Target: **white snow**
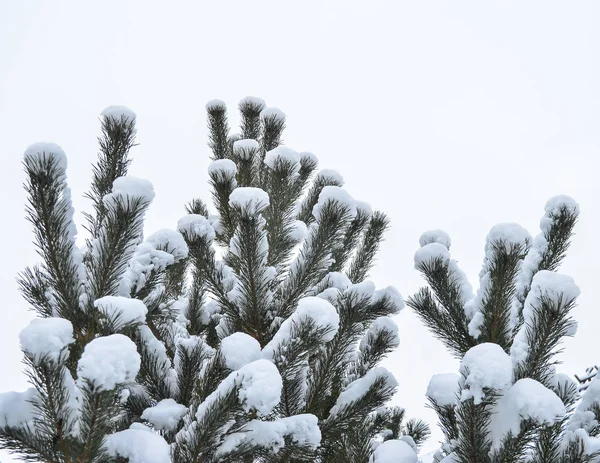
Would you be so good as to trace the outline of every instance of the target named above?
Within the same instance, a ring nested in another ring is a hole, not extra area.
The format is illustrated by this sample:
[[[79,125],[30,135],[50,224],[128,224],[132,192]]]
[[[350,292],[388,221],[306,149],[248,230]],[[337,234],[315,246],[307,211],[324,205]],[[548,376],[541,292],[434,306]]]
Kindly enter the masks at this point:
[[[279,346],[289,340],[294,327],[307,320],[312,320],[315,326],[321,329],[328,330],[321,339],[323,343],[331,341],[337,332],[339,327],[339,316],[334,306],[327,300],[316,297],[306,297],[299,300],[296,309],[292,315],[283,322],[269,343],[264,347],[262,352],[263,358],[272,359]]]
[[[113,183],[112,192],[104,196],[103,201],[105,204],[109,205],[118,198],[141,198],[143,201],[150,202],[154,199],[155,194],[152,184],[148,180],[129,176],[125,176],[115,179]]]
[[[284,112],[278,108],[272,107],[266,107],[261,111],[260,115],[261,119],[265,120],[266,119],[274,119],[278,121],[285,121],[286,117]]]
[[[344,180],[341,174],[337,171],[330,169],[321,169],[316,175],[315,181],[320,178],[327,179],[335,183],[337,186],[342,187],[344,184]]]
[[[587,388],[583,394],[582,398],[577,408],[579,410],[589,410],[596,406],[600,406],[600,375],[596,375],[596,376],[589,384]]]
[[[463,401],[472,397],[475,404],[479,404],[483,400],[484,394],[483,388],[488,388],[498,390],[502,390],[512,382],[512,363],[511,359],[500,346],[494,343],[483,343],[469,349],[462,359],[461,366],[461,372],[465,377],[464,384],[467,388],[463,389],[461,397]]]
[[[145,409],[140,417],[149,422],[158,430],[174,430],[179,422],[189,409],[184,405],[178,404],[174,399],[168,398],[162,400],[152,407]]]
[[[426,396],[434,400],[439,406],[452,406],[457,404],[460,388],[460,376],[454,373],[450,373],[446,374],[439,374],[432,376],[432,377],[427,388]]]
[[[555,218],[559,215],[562,209],[565,209],[572,214],[578,215],[580,211],[579,206],[573,198],[565,195],[561,195],[550,198],[545,205],[545,215],[540,222],[540,227],[542,231],[547,233],[554,222]]]
[[[30,388],[22,392],[10,392],[0,393],[0,429],[6,427],[18,427],[25,426],[33,420],[37,416],[37,412],[32,402],[37,398],[37,392],[34,388]]]
[[[232,370],[237,370],[247,364],[260,358],[261,354],[261,347],[258,341],[248,334],[240,332],[235,332],[221,340],[220,351],[225,360],[225,365]]]
[[[181,233],[177,231],[169,229],[160,229],[149,236],[146,241],[154,245],[155,249],[163,250],[172,255],[175,263],[187,257],[189,250],[187,245]]]
[[[373,210],[371,205],[370,204],[363,201],[356,200],[355,203],[358,212],[359,211],[363,213],[361,214],[363,214],[370,217],[372,214]]]
[[[289,164],[293,166],[293,172],[296,173],[299,171],[300,167],[299,161],[300,157],[299,153],[292,149],[282,145],[280,145],[275,148],[267,152],[264,159],[264,163],[272,170],[276,169],[277,165],[282,163]]]
[[[528,231],[518,224],[514,223],[501,223],[503,224],[498,224],[492,227],[487,235],[485,251],[488,258],[491,259],[492,255],[492,244],[494,243],[503,242],[507,252],[509,252],[512,246],[517,246],[526,244],[531,242],[531,237]]]
[[[350,285],[345,291],[345,294],[350,295],[358,299],[372,299],[375,292],[375,285],[372,281],[366,280],[359,283]]]
[[[198,421],[202,422],[203,416],[216,400],[234,387],[239,386],[238,397],[245,411],[255,410],[259,416],[268,415],[279,403],[283,386],[281,377],[275,365],[270,361],[263,359],[259,359],[245,365],[236,371],[229,374],[219,385],[216,390],[207,397],[199,406],[196,415]]]
[[[129,296],[132,288],[138,291],[145,285],[147,276],[153,271],[162,271],[168,266],[188,256],[189,248],[180,232],[164,229],[154,233],[144,242],[138,245],[121,280],[119,288],[119,294],[123,296]]]
[[[448,250],[451,245],[451,239],[448,233],[442,230],[434,229],[436,230],[430,230],[425,232],[420,236],[419,241],[420,246],[423,247],[429,244],[434,243],[438,243],[444,245]]]
[[[323,188],[315,205],[312,212],[315,219],[319,222],[321,218],[321,209],[327,204],[332,201],[337,203],[341,206],[346,208],[351,218],[356,217],[356,205],[355,201],[347,191],[340,187],[327,185]]]
[[[301,152],[300,155],[301,163],[302,161],[306,162],[310,161],[311,162],[315,164],[315,165],[318,164],[318,158],[314,153],[310,152]]]
[[[206,110],[209,111],[217,109],[226,109],[226,104],[223,100],[217,99],[212,99],[206,103]]]
[[[236,164],[232,160],[228,159],[219,159],[214,161],[209,165],[208,170],[209,175],[223,175],[227,177],[232,177],[236,175],[237,169]]]
[[[62,318],[49,317],[51,318],[34,318],[21,332],[19,337],[22,350],[32,356],[35,363],[39,363],[42,357],[48,358],[54,362],[58,362],[62,352],[64,355],[66,347],[74,342],[72,325],[70,321]]]
[[[419,267],[435,259],[442,259],[442,261],[447,262],[450,260],[450,255],[447,247],[444,245],[437,242],[433,242],[423,246],[416,251],[414,257],[414,262],[415,268],[419,269]]]
[[[244,105],[251,104],[257,106],[262,106],[264,107],[266,103],[264,102],[266,101],[261,98],[252,96],[246,96],[240,100],[239,105],[240,107]]]
[[[252,139],[243,139],[233,142],[233,149],[234,153],[242,159],[249,160],[259,148],[259,144],[256,140]]]
[[[171,463],[170,447],[163,437],[154,432],[149,428],[139,423],[134,423],[130,428],[107,436],[104,442],[104,447],[109,456],[128,458],[128,463]]]
[[[398,384],[392,373],[383,367],[376,367],[368,371],[366,375],[348,384],[344,390],[339,395],[334,406],[330,410],[330,417],[334,416],[342,410],[365,395],[376,381],[383,377],[386,386],[391,389],[396,388]]]
[[[65,171],[67,167],[67,158],[65,153],[59,145],[49,142],[39,142],[29,146],[24,153],[24,160],[30,164],[38,163],[44,159],[53,159],[56,166],[61,170]]]
[[[270,205],[269,197],[267,193],[260,188],[252,187],[238,187],[233,190],[229,198],[229,204],[233,207],[238,207],[243,210],[247,210],[251,214],[257,213],[264,209]]]
[[[385,333],[392,338],[391,346],[398,347],[400,343],[397,324],[389,317],[382,316],[374,320],[364,335],[359,344],[360,351],[362,351],[370,345],[369,340],[375,339],[379,333]]]
[[[113,334],[108,336],[96,338],[87,344],[78,363],[77,372],[80,379],[86,379],[99,390],[112,390],[118,385],[124,384],[133,381],[139,372],[141,361],[136,345],[129,337],[119,334]]]
[[[114,320],[118,317],[119,323],[116,329],[128,324],[137,323],[145,323],[147,312],[147,308],[141,300],[117,296],[105,296],[94,301],[94,306],[109,319]]]
[[[111,118],[117,121],[121,121],[123,118],[127,123],[135,122],[136,118],[135,112],[128,108],[124,106],[112,105],[107,107],[101,112],[101,116],[107,118]]]
[[[215,239],[215,231],[208,219],[201,215],[195,214],[189,214],[182,217],[178,220],[177,227],[180,233],[185,233],[190,239],[199,238],[204,238],[209,242]]]
[[[305,239],[308,233],[308,229],[305,223],[300,220],[296,220],[293,224],[290,233],[291,236],[294,241],[299,242]]]
[[[377,303],[383,299],[386,298],[394,305],[396,313],[400,311],[405,308],[405,303],[402,295],[395,287],[391,286],[386,287],[375,291],[373,295],[373,303]]]
[[[494,412],[489,430],[493,448],[499,448],[503,439],[509,431],[514,435],[519,434],[521,419],[530,419],[539,424],[552,425],[566,413],[564,404],[555,393],[540,383],[530,378],[525,378],[518,381],[501,396],[494,408]]]
[[[269,449],[275,453],[285,446],[285,437],[290,438],[291,442],[304,447],[315,448],[319,446],[321,439],[321,434],[316,416],[309,414],[301,414],[282,418],[273,421],[269,421],[253,420],[244,425],[238,432],[227,435],[217,451],[217,456],[221,455],[233,450],[243,444],[258,446]]]
[[[417,463],[418,459],[417,455],[410,445],[402,440],[390,439],[378,445],[373,454],[369,459],[369,463]]]
[[[556,306],[565,304],[577,298],[580,294],[580,290],[571,277],[547,270],[543,270],[536,273],[531,283],[531,288],[524,303],[523,312],[524,323],[515,337],[511,350],[511,355],[515,363],[522,363],[526,358],[529,351],[529,347],[527,343],[527,328],[535,324],[535,308],[541,309],[541,300],[548,300]],[[572,324],[570,334],[574,334],[574,329],[576,325]]]
[[[508,401],[518,410],[521,417],[525,418],[529,418],[540,424],[553,424],[558,418],[562,418],[566,412],[565,407],[560,398],[552,391],[539,382],[529,378],[524,378],[516,382],[505,395]]]

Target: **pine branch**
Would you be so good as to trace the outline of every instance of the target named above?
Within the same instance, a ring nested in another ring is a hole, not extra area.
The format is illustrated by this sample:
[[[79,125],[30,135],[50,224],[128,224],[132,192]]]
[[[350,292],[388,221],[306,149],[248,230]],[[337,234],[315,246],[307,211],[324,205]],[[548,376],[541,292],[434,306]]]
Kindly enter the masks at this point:
[[[130,119],[122,115],[120,118],[110,117],[103,117],[101,126],[102,134],[98,139],[100,150],[97,163],[92,166],[93,177],[90,191],[85,196],[91,200],[96,215],[83,213],[88,221],[88,229],[93,239],[98,238],[107,212],[103,200],[104,196],[110,193],[115,179],[126,175],[131,161],[129,154],[130,149],[136,145],[136,136],[135,119]]]
[[[224,159],[228,157],[228,138],[229,128],[227,118],[227,113],[225,104],[221,101],[217,100],[213,100],[207,104],[208,125],[209,133],[209,145],[213,153],[212,160]]]
[[[372,266],[380,244],[383,238],[383,234],[387,229],[389,225],[389,219],[382,213],[376,210],[373,214],[352,262],[348,272],[348,276],[351,281],[356,283],[365,279]]]
[[[53,299],[57,315],[71,319],[76,327],[80,326],[79,306],[80,286],[80,263],[74,259],[76,251],[73,232],[71,201],[65,179],[65,170],[53,153],[45,152],[39,157],[26,156],[24,162],[27,179],[25,187],[28,194],[27,219],[33,226],[36,247],[44,262],[43,270],[53,291]]]

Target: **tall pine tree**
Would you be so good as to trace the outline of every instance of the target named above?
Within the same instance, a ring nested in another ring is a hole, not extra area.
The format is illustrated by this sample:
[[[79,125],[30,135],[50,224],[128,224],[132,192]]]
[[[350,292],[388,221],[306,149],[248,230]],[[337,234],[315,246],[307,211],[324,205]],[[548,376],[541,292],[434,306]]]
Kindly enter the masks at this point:
[[[397,389],[394,377],[377,363],[398,344],[397,328],[391,318],[403,308],[403,299],[394,288],[377,289],[366,279],[389,221],[385,215],[349,197],[337,172],[317,169],[316,157],[280,145],[286,117],[256,97],[240,101],[241,135],[231,135],[224,102],[214,100],[207,104],[211,157],[209,176],[215,215],[201,199],[191,201],[175,230],[160,230],[143,239],[143,218],[155,195],[150,182],[128,176],[130,150],[136,143],[135,114],[126,108],[112,106],[103,112],[99,154],[88,196],[94,209],[86,216],[88,237],[82,250],[77,247],[70,192],[66,182],[66,157],[58,145],[34,144],[25,153],[27,212],[42,263],[23,272],[18,280],[25,299],[38,315],[20,334],[31,389],[0,395],[0,443],[26,460],[59,463],[125,462],[136,463],[287,462],[384,462],[391,449],[404,454],[402,463],[416,462],[416,449],[429,433],[427,426],[418,420],[405,421],[402,408],[384,406]]]
[[[459,374],[434,375],[427,392],[430,406],[437,412],[445,440],[434,461],[448,463],[513,463],[527,461],[538,463],[579,463],[600,461],[600,387],[590,386],[579,404],[578,387],[569,377],[555,372],[556,355],[564,338],[575,334],[577,325],[570,314],[580,290],[570,277],[556,272],[566,254],[579,212],[577,204],[570,198],[562,196],[548,200],[541,223],[541,233],[534,239],[518,224],[503,224],[493,227],[488,235],[478,289],[475,293],[455,260],[450,257],[450,237],[440,230],[424,233],[420,240],[421,248],[415,253],[415,265],[429,284],[408,300],[408,305],[414,309],[425,324],[461,362]]]

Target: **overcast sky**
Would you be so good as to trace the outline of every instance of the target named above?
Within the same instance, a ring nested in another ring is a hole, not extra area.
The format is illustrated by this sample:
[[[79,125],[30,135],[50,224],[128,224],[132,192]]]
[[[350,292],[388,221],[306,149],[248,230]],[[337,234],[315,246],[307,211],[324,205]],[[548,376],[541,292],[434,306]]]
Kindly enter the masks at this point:
[[[600,4],[596,1],[456,1],[240,1],[236,2],[72,1],[0,1],[0,195],[2,259],[1,272],[0,391],[26,388],[17,335],[32,316],[17,290],[15,274],[36,261],[30,226],[24,219],[22,152],[31,142],[52,141],[62,145],[69,158],[68,174],[78,212],[89,205],[81,198],[90,183],[90,165],[96,158],[100,111],[109,104],[128,105],[138,114],[139,142],[130,174],[151,179],[157,195],[147,219],[146,231],[175,226],[186,201],[199,195],[209,200],[207,186],[208,153],[204,104],[213,97],[227,101],[236,122],[235,104],[246,95],[259,96],[288,114],[285,142],[293,149],[316,152],[322,167],[340,170],[350,193],[390,215],[393,223],[372,276],[378,286],[393,284],[407,297],[424,283],[412,264],[420,233],[431,228],[445,229],[453,238],[452,253],[476,285],[487,231],[497,222],[518,222],[536,235],[546,199],[557,194],[571,194],[581,205],[581,217],[571,251],[561,271],[573,276],[583,291],[575,314],[580,324],[576,339],[567,342],[562,371],[576,374],[599,359],[597,344],[600,307],[594,293],[600,281],[598,234],[600,227],[600,187],[598,181],[600,145]],[[409,415],[435,422],[435,414],[424,408],[424,393],[431,374],[456,371],[457,365],[407,308],[397,317],[402,344],[386,363],[401,384],[395,402],[406,407]],[[436,430],[426,448],[434,448],[441,434]]]

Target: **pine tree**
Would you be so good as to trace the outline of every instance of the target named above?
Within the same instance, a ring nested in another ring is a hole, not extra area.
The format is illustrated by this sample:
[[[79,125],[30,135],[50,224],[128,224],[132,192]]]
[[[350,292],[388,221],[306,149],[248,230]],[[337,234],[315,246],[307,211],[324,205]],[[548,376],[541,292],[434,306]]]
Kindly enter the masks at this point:
[[[286,116],[255,97],[240,101],[241,135],[230,135],[225,103],[214,99],[207,106],[212,164],[208,167],[215,215],[201,199],[191,200],[175,230],[164,229],[143,238],[144,216],[155,194],[149,181],[128,176],[131,149],[136,143],[136,114],[124,107],[110,107],[103,112],[99,154],[88,195],[94,209],[86,216],[88,237],[83,248],[78,248],[63,150],[52,144],[34,144],[24,154],[28,211],[41,264],[25,270],[18,279],[24,298],[39,316],[20,334],[31,389],[0,395],[0,443],[26,460],[57,463],[126,462],[134,463],[287,462],[385,462],[390,449],[405,452],[404,463],[416,461],[416,450],[430,432],[421,420],[404,420],[404,409],[385,406],[398,385],[389,372],[376,364],[398,345],[397,328],[391,318],[403,308],[402,296],[392,287],[378,290],[367,279],[388,222],[386,215],[350,198],[337,172],[317,169],[316,157],[280,145]]]
[[[461,362],[460,373],[435,375],[431,380],[427,392],[430,405],[437,413],[445,440],[434,461],[448,463],[507,463],[527,461],[538,463],[579,463],[600,461],[600,381],[589,388],[580,402],[576,383],[566,375],[556,374],[555,367],[562,339],[575,334],[577,326],[571,315],[579,290],[572,279],[556,272],[568,249],[579,212],[577,204],[570,198],[561,195],[548,201],[541,223],[541,233],[534,239],[518,224],[503,224],[493,227],[487,237],[483,266],[479,276],[479,289],[475,292],[449,251],[451,242],[447,234],[438,230],[425,233],[420,240],[421,248],[415,253],[415,265],[429,284],[408,299],[407,304],[415,310],[425,324]]]

